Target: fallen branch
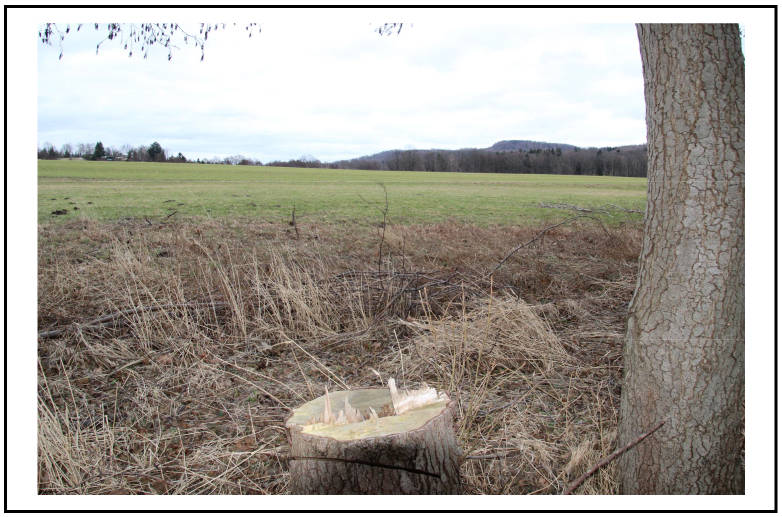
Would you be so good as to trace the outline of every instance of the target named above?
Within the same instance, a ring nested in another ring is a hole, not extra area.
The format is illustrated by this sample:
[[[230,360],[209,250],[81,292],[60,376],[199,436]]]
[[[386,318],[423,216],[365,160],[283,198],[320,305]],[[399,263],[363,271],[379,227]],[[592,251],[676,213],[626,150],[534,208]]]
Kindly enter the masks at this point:
[[[562,495],[569,495],[577,488],[588,478],[594,474],[598,470],[626,452],[637,445],[664,425],[665,421],[661,421],[651,430],[641,435],[625,446],[617,450],[610,455],[599,462],[587,472],[581,476],[564,490]]]
[[[628,213],[633,213],[644,214],[644,211],[640,210],[630,209],[620,207],[614,204],[606,204],[605,206],[612,210],[620,211]]]
[[[125,369],[140,363],[144,362],[145,358],[141,357],[143,358],[140,358],[125,364],[113,370],[107,374],[105,374],[106,377],[110,377],[119,372]]]
[[[547,227],[542,230],[534,237],[530,240],[517,246],[503,258],[491,272],[486,275],[488,277],[492,276],[496,271],[500,269],[509,258],[521,249],[531,244],[539,239],[549,231],[563,225],[574,221],[578,219],[587,218],[592,219],[599,222],[604,232],[610,237],[610,234],[599,218],[589,215],[579,215],[564,220],[556,224]]]
[[[145,306],[127,309],[93,319],[84,324],[74,323],[52,330],[39,332],[39,338],[55,338],[60,336],[66,332],[69,328],[78,327],[83,329],[102,328],[114,323],[121,318],[128,315],[144,312],[153,312],[181,308],[188,308],[209,307],[213,309],[225,308],[229,305],[224,302],[192,302],[186,303]]]
[[[542,202],[538,204],[542,208],[569,210],[580,212],[586,212],[591,213],[597,211],[606,213],[608,212],[599,208],[593,209],[587,208],[569,204],[561,203],[542,203]]]
[[[479,455],[468,455],[463,458],[465,460],[475,460],[494,459],[498,459],[518,456],[523,453],[520,451],[509,451],[507,452],[500,452],[491,454]]]
[[[569,210],[580,212],[586,212],[590,213],[597,212],[608,214],[612,211],[619,211],[627,213],[634,213],[643,214],[644,212],[640,210],[630,209],[624,208],[614,204],[606,204],[600,207],[592,208],[581,207],[574,205],[562,203],[544,203],[542,202],[538,204],[542,208]]]

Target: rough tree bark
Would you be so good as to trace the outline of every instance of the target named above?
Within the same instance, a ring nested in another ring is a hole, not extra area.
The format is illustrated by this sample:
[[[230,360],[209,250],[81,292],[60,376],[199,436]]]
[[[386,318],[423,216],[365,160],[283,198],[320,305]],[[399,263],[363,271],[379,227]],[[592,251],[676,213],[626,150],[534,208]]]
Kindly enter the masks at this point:
[[[646,494],[738,494],[744,492],[744,68],[738,25],[637,25],[640,43],[645,87],[648,151],[649,155],[647,212],[637,288],[630,304],[625,349],[625,374],[621,402],[619,439],[622,444],[664,420],[666,425],[620,459],[622,492]]]

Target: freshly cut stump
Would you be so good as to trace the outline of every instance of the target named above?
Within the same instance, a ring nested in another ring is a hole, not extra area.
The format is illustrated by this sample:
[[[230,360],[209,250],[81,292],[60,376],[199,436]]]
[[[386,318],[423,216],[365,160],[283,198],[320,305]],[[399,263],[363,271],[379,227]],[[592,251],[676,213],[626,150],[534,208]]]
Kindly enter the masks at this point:
[[[460,490],[459,463],[461,451],[456,440],[453,424],[453,401],[431,388],[409,392],[397,392],[392,378],[387,389],[363,389],[328,393],[297,408],[286,421],[291,443],[291,492],[295,494],[458,494]]]

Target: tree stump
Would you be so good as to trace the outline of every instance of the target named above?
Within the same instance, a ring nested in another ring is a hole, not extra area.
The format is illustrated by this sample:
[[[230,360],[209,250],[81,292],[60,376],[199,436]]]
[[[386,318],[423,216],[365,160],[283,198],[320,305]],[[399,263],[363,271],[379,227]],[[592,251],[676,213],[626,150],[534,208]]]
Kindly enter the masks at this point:
[[[290,433],[291,450],[290,467],[292,494],[458,494],[460,490],[459,467],[461,452],[456,439],[453,424],[453,402],[445,395],[427,387],[421,390],[397,392],[394,381],[389,379],[389,388],[340,391],[326,394],[295,409],[285,423]]]

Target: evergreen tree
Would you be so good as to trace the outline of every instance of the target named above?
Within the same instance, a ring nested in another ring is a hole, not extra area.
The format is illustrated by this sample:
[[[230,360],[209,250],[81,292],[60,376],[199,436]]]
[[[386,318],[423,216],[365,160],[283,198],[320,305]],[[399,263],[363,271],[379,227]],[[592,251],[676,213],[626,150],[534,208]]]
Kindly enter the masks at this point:
[[[92,155],[92,160],[97,160],[103,158],[105,155],[105,151],[102,142],[98,141],[95,146],[94,151]]]
[[[151,161],[160,161],[165,160],[164,152],[160,144],[155,141],[150,146],[147,151],[148,154]]]

